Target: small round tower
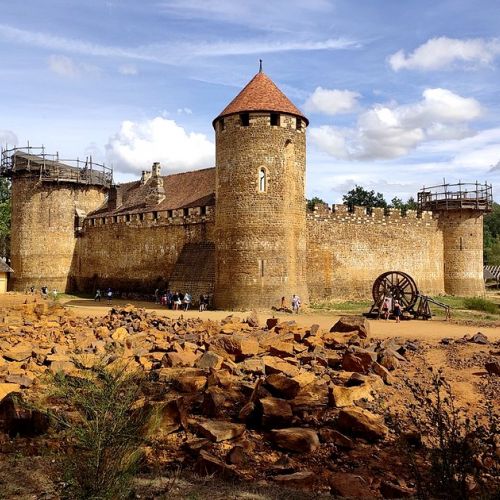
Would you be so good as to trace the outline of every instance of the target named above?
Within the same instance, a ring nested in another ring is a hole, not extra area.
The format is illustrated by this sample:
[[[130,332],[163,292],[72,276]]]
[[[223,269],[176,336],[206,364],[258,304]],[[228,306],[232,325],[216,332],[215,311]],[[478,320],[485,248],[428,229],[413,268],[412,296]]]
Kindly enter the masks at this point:
[[[1,174],[10,178],[12,183],[11,196],[11,266],[14,271],[10,285],[11,290],[22,291],[32,285],[38,288],[44,286],[63,292],[71,289],[71,274],[75,259],[75,248],[86,214],[102,205],[112,181],[112,171],[102,165],[95,164],[90,160],[84,162],[69,160],[60,160],[58,156],[46,154],[44,148],[27,147],[2,151]]]
[[[492,210],[492,186],[486,183],[482,185],[478,183],[459,183],[457,184],[445,184],[422,189],[418,194],[418,200],[419,210],[429,210],[438,215],[438,222],[443,234],[444,278],[444,289],[447,294],[461,296],[484,296],[485,290],[483,275],[483,214]]]
[[[306,135],[307,119],[263,72],[262,68],[213,122],[216,140],[216,212],[215,227],[216,257],[215,306],[222,309],[242,309],[254,307],[268,307],[278,304],[284,295],[289,306],[292,294],[298,294],[304,304],[308,299],[306,277],[306,208],[305,197]]]

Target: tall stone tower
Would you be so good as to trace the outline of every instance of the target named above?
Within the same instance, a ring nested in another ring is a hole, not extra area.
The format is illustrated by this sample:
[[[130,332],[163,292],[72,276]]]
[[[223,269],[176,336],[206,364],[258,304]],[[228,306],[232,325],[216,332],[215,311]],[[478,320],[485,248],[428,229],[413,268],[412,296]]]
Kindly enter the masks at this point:
[[[483,275],[483,214],[492,210],[492,186],[487,184],[482,185],[477,183],[460,183],[452,185],[447,184],[422,189],[418,194],[419,210],[430,210],[438,216],[438,222],[443,234],[444,285],[444,289],[447,294],[461,296],[484,296],[485,290]]]
[[[104,167],[91,162],[81,163],[74,167],[62,162],[55,156],[46,154],[42,148],[28,148],[3,151],[1,174],[12,178],[11,266],[14,270],[10,288],[19,292],[32,285],[39,287],[45,285],[60,292],[71,289],[70,272],[73,263],[76,243],[85,215],[102,205],[112,180],[112,172]]]
[[[242,309],[254,307],[268,307],[279,302],[284,295],[289,305],[292,294],[298,294],[304,304],[308,299],[306,276],[306,208],[305,197],[306,135],[307,119],[263,72],[262,68],[213,122],[216,139],[216,213],[215,226],[216,258],[215,305],[221,309]]]

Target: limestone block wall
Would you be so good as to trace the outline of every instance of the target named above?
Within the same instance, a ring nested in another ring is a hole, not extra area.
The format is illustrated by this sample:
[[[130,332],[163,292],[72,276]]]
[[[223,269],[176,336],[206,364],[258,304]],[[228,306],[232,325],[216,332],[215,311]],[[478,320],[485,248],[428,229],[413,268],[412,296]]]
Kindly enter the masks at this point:
[[[415,211],[409,211],[404,218],[398,210],[390,210],[386,216],[383,209],[375,209],[369,215],[364,207],[356,207],[352,213],[343,205],[335,205],[332,210],[322,210],[307,214],[307,281],[311,300],[334,298],[356,299],[363,298],[371,298],[371,291],[374,280],[382,273],[391,270],[403,271],[411,275],[415,280],[420,291],[426,294],[444,294],[443,233],[432,214],[424,212],[418,219]]]
[[[485,291],[483,275],[483,214],[479,211],[462,209],[440,212],[439,221],[444,237],[444,286],[447,294],[462,296],[473,296],[484,295]]]
[[[106,189],[102,187],[68,183],[40,182],[38,175],[15,175],[12,182],[11,266],[14,270],[10,284],[13,290],[21,291],[32,285],[39,287],[46,285],[51,289],[55,288],[60,292],[68,289],[68,281],[77,239],[76,216],[76,209],[85,214],[94,210],[104,202]]]
[[[228,116],[216,123],[216,276],[215,303],[218,308],[239,309],[251,307],[268,307],[279,302],[282,295],[289,299],[294,292],[298,294],[307,301],[306,270],[306,232],[304,186],[305,164],[305,121],[298,130],[295,117],[281,114],[277,126],[270,125],[270,113],[251,112],[248,126],[242,126],[238,115]],[[262,193],[259,189],[259,172],[262,167],[266,172],[266,188]]]
[[[152,293],[157,286],[166,286],[184,246],[189,243],[213,242],[213,207],[195,207],[170,211],[122,214],[118,216],[95,216],[86,220],[81,238],[79,240],[72,268],[72,287],[74,291],[92,292],[98,287],[130,292]]]

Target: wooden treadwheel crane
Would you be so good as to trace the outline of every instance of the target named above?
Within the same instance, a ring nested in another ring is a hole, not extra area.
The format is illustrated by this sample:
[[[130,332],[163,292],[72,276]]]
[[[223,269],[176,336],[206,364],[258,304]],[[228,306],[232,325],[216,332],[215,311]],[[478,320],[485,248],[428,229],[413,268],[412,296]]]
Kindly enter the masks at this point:
[[[391,299],[391,303],[396,300],[399,301],[403,313],[408,313],[414,318],[431,319],[432,315],[430,304],[433,304],[445,310],[446,315],[446,319],[450,319],[451,315],[449,306],[430,297],[420,293],[414,280],[411,276],[406,273],[399,271],[389,271],[380,275],[375,281],[372,288],[373,303],[369,312],[365,315],[372,318],[379,318],[383,313],[382,309],[384,302],[387,298]],[[410,319],[408,315],[404,315],[403,318]]]

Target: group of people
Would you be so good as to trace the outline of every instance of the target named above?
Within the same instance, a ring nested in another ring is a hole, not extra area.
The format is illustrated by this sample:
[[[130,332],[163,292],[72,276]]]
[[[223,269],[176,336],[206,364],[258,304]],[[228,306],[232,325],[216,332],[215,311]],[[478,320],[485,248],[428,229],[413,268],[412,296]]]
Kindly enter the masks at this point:
[[[111,288],[108,288],[105,294],[106,295],[107,303],[110,304],[111,304],[113,296],[113,292]],[[98,288],[96,291],[95,295],[94,300],[95,301],[101,302],[102,294],[101,290]]]
[[[55,300],[57,299],[58,295],[57,289],[53,288],[52,292],[49,292],[49,287],[45,285],[40,287],[40,291],[42,298],[46,299],[51,295],[54,301]],[[36,292],[36,288],[33,285],[29,287],[29,293],[33,296]]]
[[[192,295],[188,292],[183,293],[176,291],[173,292],[169,290],[163,292],[156,288],[155,293],[155,303],[166,307],[173,310],[183,310],[188,311],[192,304]]]
[[[396,323],[400,323],[400,319],[402,315],[402,310],[401,305],[397,299],[393,301],[392,297],[385,297],[382,304],[382,314],[385,320],[388,320],[391,313],[391,310],[396,322]]]
[[[296,314],[298,314],[301,306],[301,300],[299,296],[295,294],[293,294],[291,300],[292,312]],[[288,310],[286,303],[286,297],[282,295],[281,299],[280,310],[284,311]]]

